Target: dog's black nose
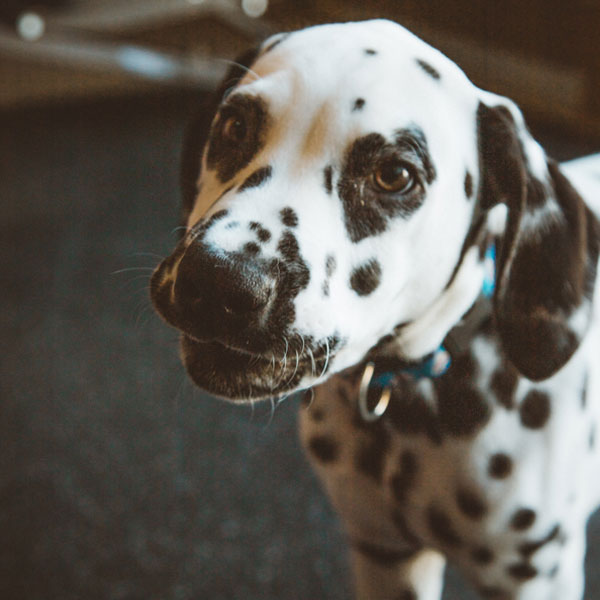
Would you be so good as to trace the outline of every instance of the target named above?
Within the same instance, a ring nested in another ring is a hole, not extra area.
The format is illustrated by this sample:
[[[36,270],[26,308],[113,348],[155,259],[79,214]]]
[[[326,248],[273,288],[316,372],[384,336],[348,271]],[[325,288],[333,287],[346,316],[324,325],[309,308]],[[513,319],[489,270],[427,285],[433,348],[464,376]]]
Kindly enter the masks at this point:
[[[275,292],[275,279],[270,275],[267,263],[255,257],[247,257],[239,253],[216,253],[202,243],[193,242],[186,250],[178,267],[174,289],[174,298],[178,313],[183,320],[185,328],[194,336],[205,339],[238,334],[261,321]]]

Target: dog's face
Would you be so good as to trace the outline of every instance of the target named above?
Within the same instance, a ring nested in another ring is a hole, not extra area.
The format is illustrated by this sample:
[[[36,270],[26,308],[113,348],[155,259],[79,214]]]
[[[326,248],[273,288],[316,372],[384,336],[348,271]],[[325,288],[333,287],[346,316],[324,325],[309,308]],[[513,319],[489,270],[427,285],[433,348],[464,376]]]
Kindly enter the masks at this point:
[[[443,292],[456,268],[472,221],[480,180],[476,114],[484,93],[474,87],[455,64],[401,27],[386,20],[315,27],[267,41],[245,75],[229,89],[212,122],[200,162],[196,197],[186,216],[187,232],[172,254],[160,264],[152,279],[152,296],[160,315],[182,332],[182,357],[193,380],[203,389],[231,399],[251,399],[275,395],[311,385],[360,361],[376,342],[400,324],[417,319]]]

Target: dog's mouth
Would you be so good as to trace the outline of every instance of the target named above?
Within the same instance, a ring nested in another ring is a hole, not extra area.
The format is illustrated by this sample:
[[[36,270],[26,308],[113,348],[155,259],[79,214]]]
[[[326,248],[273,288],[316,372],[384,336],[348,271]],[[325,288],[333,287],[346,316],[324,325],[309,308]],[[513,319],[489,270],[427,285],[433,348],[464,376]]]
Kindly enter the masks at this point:
[[[181,350],[183,362],[189,375],[196,385],[212,394],[234,401],[249,401],[281,395],[314,384],[326,374],[339,344],[337,338],[331,337],[318,344],[308,343],[306,339],[301,339],[299,348],[296,336],[285,343],[285,350],[258,354],[237,349],[215,340],[202,342],[184,333],[181,338]]]

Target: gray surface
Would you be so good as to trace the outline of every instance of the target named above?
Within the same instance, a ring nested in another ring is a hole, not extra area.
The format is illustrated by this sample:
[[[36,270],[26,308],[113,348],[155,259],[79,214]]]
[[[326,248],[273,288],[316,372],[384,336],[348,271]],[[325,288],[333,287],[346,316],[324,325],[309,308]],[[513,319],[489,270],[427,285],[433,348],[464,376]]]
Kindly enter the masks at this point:
[[[115,271],[151,267],[175,240],[178,154],[182,129],[194,104],[191,98],[164,98],[142,104],[135,99],[87,108],[72,108],[0,116],[0,214],[3,224],[0,239],[0,326],[3,351],[0,361],[0,392],[2,400],[0,471],[0,598],[13,600],[126,599],[162,600],[197,599],[350,599],[346,560],[339,526],[300,450],[295,430],[297,399],[289,399],[272,414],[268,405],[239,408],[205,397],[189,385],[178,362],[176,335],[152,314],[147,296],[147,270]],[[600,558],[600,539],[589,556],[589,599],[600,598],[600,582],[594,567]],[[453,577],[444,600],[471,600]],[[596,518],[592,530],[598,539],[600,524]],[[576,154],[577,142],[566,150]]]

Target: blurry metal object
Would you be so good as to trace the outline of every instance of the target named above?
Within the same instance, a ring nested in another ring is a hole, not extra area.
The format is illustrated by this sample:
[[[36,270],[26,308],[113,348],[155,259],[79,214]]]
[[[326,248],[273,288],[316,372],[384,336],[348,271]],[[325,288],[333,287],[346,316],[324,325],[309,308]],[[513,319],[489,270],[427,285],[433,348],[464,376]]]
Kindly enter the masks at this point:
[[[251,37],[264,37],[265,25],[249,17],[241,9],[239,0],[89,0],[74,4],[71,9],[63,11],[55,11],[49,19],[49,26],[67,27],[82,30],[101,32],[113,32],[147,28],[167,22],[201,17],[213,17],[230,26],[243,35]]]
[[[239,0],[127,0],[95,0],[70,4],[68,10],[57,10],[43,13],[32,10],[24,12],[17,18],[14,31],[10,28],[0,28],[0,53],[17,59],[74,66],[93,70],[121,72],[161,84],[204,89],[214,88],[222,78],[228,62],[199,53],[187,55],[158,51],[149,47],[105,39],[103,35],[139,30],[169,21],[202,17],[214,18],[250,40],[263,39],[269,32],[268,28],[254,17],[265,12],[269,0],[248,0],[243,11]]]
[[[145,47],[92,40],[76,35],[59,35],[49,32],[35,41],[24,41],[16,34],[5,33],[0,35],[0,53],[13,55],[20,58],[27,58],[41,62],[51,62],[105,71],[116,70],[123,71],[132,75],[164,84],[186,87],[195,87],[211,89],[216,86],[225,73],[226,62],[201,55],[186,56],[156,51]]]

